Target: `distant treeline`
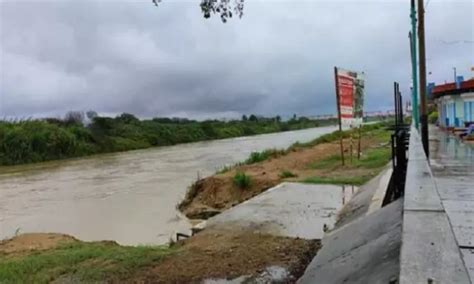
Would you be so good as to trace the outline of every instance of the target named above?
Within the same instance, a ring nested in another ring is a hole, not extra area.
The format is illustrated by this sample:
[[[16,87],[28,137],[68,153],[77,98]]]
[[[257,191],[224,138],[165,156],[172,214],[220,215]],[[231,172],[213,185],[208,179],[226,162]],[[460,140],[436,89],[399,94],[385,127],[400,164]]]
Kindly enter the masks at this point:
[[[0,165],[11,165],[45,161],[103,153],[122,151],[200,141],[244,136],[309,128],[337,123],[335,119],[319,120],[312,120],[308,118],[295,116],[287,121],[282,121],[280,117],[259,117],[255,115],[243,116],[241,120],[223,121],[216,120],[198,121],[181,118],[155,118],[147,120],[140,120],[132,114],[124,113],[114,118],[97,116],[96,112],[88,112],[86,116],[81,112],[69,112],[64,119],[50,118],[33,120],[9,121],[0,121]]]

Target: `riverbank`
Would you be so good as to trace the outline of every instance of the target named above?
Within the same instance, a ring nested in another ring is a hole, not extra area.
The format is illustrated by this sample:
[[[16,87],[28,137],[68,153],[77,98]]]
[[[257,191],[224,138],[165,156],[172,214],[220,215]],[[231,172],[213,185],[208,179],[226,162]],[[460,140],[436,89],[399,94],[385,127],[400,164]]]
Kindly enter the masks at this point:
[[[390,132],[384,128],[383,124],[366,125],[362,128],[361,149],[361,158],[357,160],[357,145],[353,147],[353,158],[351,163],[349,148],[351,131],[343,131],[345,150],[345,166],[342,165],[340,154],[340,146],[337,132],[325,135],[307,143],[297,143],[285,150],[266,151],[252,154],[247,161],[225,169],[211,176],[196,181],[189,189],[184,200],[177,206],[189,219],[206,219],[255,196],[283,181],[295,181],[308,183],[362,185],[380,172],[390,159]],[[358,134],[354,131],[353,137]]]
[[[94,116],[85,123],[84,115],[80,113],[72,113],[63,119],[49,118],[35,120],[13,121],[0,121],[0,166],[23,164],[86,156],[95,154],[117,152],[161,146],[166,146],[192,142],[214,140],[303,129],[336,124],[335,119],[314,120],[303,117],[295,118],[283,122],[278,116],[269,118],[252,116],[248,118],[244,116],[241,120],[222,121],[216,120],[199,121],[177,118],[155,118],[148,120],[141,120],[130,114],[125,113],[114,118]]]
[[[0,279],[5,279],[9,282],[19,281],[40,283],[57,282],[84,282],[105,281],[113,283],[124,282],[181,283],[199,283],[211,279],[239,279],[243,281],[269,283],[281,276],[285,283],[293,283],[301,276],[308,264],[318,251],[321,245],[319,240],[307,240],[289,236],[272,235],[252,229],[235,228],[226,226],[215,226],[205,229],[192,237],[167,246],[121,246],[112,241],[90,242],[83,242],[67,235],[47,234],[28,234],[19,236],[0,242]],[[251,154],[254,158],[247,160],[246,164],[239,164],[215,176],[229,176],[235,186],[236,175],[246,168],[245,175],[249,177],[249,187],[239,188],[237,192],[247,192],[256,195],[259,189],[254,178],[267,175],[274,178],[269,183],[279,180],[291,180],[320,183],[323,176],[332,183],[346,183],[347,178],[360,173],[365,179],[378,172],[380,163],[385,164],[387,160],[384,154],[388,146],[386,139],[389,133],[380,125],[371,125],[363,128],[362,153],[361,160],[342,167],[335,156],[338,150],[337,134],[324,135],[313,141],[303,144],[299,143],[283,151],[268,151],[264,154]],[[362,179],[352,179],[352,183],[362,183]],[[292,173],[292,177],[284,173],[283,169]],[[322,230],[322,226],[316,224],[315,229]],[[350,132],[345,132],[343,137],[348,137]],[[224,209],[213,209],[219,212]],[[240,199],[228,199],[234,201]]]
[[[231,279],[244,276],[248,279],[270,279],[267,277],[280,277],[272,275],[272,268],[277,273],[283,271],[285,279],[298,279],[321,245],[318,240],[306,240],[273,236],[242,231],[238,232],[228,231],[206,230],[188,239],[169,246],[148,246],[136,247],[120,246],[114,242],[107,241],[99,242],[83,242],[67,235],[53,234],[30,234],[22,235],[0,242],[0,279],[7,282],[36,283],[64,283],[68,282],[88,283],[97,281],[111,283],[199,283],[208,279]]]

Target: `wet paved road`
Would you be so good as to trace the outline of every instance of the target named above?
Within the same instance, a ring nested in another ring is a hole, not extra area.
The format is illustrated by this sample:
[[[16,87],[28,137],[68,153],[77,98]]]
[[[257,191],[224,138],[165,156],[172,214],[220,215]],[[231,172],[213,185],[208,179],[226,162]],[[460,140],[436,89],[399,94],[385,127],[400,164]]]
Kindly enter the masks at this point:
[[[211,174],[226,164],[233,164],[243,160],[253,151],[258,151],[268,148],[285,148],[297,141],[309,141],[323,134],[335,131],[336,127],[322,127],[303,130],[223,140],[203,142],[96,156],[85,158],[16,167],[0,168],[0,239],[12,236],[16,230],[23,232],[57,232],[70,234],[84,240],[115,240],[122,244],[158,244],[167,242],[172,234],[178,231],[185,232],[189,227],[189,222],[176,211],[175,206],[183,197],[188,186],[196,179],[197,175],[204,176]]]

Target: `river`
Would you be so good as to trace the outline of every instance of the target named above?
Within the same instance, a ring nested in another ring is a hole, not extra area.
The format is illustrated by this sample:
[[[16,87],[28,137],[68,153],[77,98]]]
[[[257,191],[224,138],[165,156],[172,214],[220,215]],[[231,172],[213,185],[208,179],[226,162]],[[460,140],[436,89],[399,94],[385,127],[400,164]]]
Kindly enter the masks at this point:
[[[252,151],[259,151],[269,148],[285,148],[297,141],[304,142],[309,141],[323,134],[335,131],[337,127],[322,127],[302,130],[177,145],[139,150],[27,165],[0,168],[0,239],[11,237],[16,233],[37,232],[55,232],[69,234],[86,241],[99,240],[113,240],[126,245],[149,244],[162,244],[168,242],[171,236],[178,232],[188,232],[190,224],[187,219],[176,210],[177,203],[183,198],[188,186],[197,179],[211,174],[223,166],[234,164],[247,158]]]

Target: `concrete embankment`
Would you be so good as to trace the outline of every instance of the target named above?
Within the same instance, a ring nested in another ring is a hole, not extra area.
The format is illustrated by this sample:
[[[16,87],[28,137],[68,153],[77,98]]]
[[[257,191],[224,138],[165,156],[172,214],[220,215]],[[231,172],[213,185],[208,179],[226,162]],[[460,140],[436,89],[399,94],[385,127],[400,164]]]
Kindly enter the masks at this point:
[[[409,145],[409,157],[404,196],[380,209],[376,210],[374,203],[381,195],[375,193],[371,199],[374,206],[368,205],[370,185],[368,190],[362,189],[341,212],[341,217],[335,229],[322,239],[322,248],[307,268],[303,276],[297,283],[418,283],[472,283],[474,267],[473,248],[474,239],[472,206],[473,194],[472,180],[474,151],[470,145],[463,144],[457,139],[435,129],[431,129],[431,162],[425,155],[418,132],[412,127]]]

